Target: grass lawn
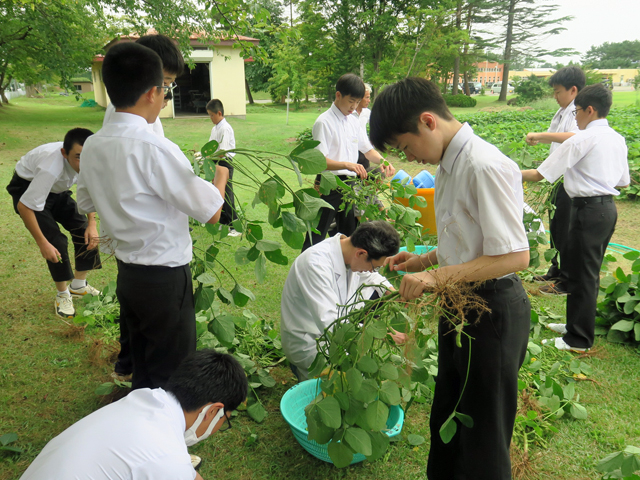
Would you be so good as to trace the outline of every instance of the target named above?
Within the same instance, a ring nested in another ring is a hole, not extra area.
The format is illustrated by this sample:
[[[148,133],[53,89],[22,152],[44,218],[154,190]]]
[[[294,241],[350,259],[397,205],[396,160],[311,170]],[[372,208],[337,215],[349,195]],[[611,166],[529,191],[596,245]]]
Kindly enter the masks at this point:
[[[96,387],[107,380],[112,367],[105,357],[104,339],[98,334],[82,334],[53,315],[54,287],[35,244],[12,207],[7,193],[0,205],[0,278],[5,286],[3,310],[0,320],[0,336],[5,339],[0,354],[0,435],[11,432],[19,434],[17,445],[26,451],[21,455],[0,454],[0,480],[17,479],[47,442],[77,420],[99,408],[102,400],[93,393]],[[273,369],[278,385],[260,396],[270,415],[259,425],[242,413],[234,419],[232,431],[213,436],[191,450],[205,459],[200,473],[206,478],[247,479],[423,479],[429,447],[428,421],[430,405],[415,405],[410,409],[403,434],[414,433],[425,436],[427,443],[414,448],[405,441],[394,443],[384,459],[339,470],[308,455],[293,438],[278,409],[281,396],[294,383],[292,374],[284,366]],[[640,357],[636,349],[597,338],[594,350],[584,359],[594,369],[588,380],[575,387],[590,416],[581,422],[564,417],[552,423],[560,432],[549,435],[547,448],[530,447],[529,478],[568,480],[599,478],[593,464],[599,459],[630,444],[640,446],[640,383],[638,376]],[[55,97],[42,99],[17,99],[10,107],[0,108],[0,184],[7,185],[18,159],[29,150],[43,143],[61,140],[67,130],[80,125],[97,131],[101,127],[104,108],[80,108],[73,98]],[[327,105],[309,104],[290,112],[289,125],[285,124],[284,106],[249,105],[246,120],[229,119],[235,130],[237,146],[279,152],[292,150],[296,133],[310,126]],[[232,254],[240,239],[228,239],[230,248],[219,256],[230,272],[257,296],[247,307],[260,316],[279,322],[280,295],[289,267],[268,263],[268,281],[258,285],[253,274],[253,265],[237,267]],[[207,119],[163,120],[166,136],[184,148],[198,148],[208,140],[211,124]],[[618,202],[619,222],[613,242],[640,249],[638,233],[640,203]],[[527,284],[533,306],[564,315],[564,300],[538,296],[534,284]],[[100,288],[116,277],[115,261],[109,259],[102,270],[90,274],[90,282]],[[459,109],[467,113],[493,105],[497,96],[475,97],[480,101],[475,109]],[[238,200],[249,208],[254,194],[237,188]],[[394,165],[413,174],[421,167],[398,161]],[[299,253],[284,246],[282,252],[292,260]],[[258,442],[249,446],[244,445],[251,434],[258,434]],[[285,171],[282,177],[293,183],[295,179]],[[259,210],[249,216],[256,218],[267,213]],[[203,233],[196,228],[194,235],[199,238]],[[276,239],[275,231],[266,235]]]

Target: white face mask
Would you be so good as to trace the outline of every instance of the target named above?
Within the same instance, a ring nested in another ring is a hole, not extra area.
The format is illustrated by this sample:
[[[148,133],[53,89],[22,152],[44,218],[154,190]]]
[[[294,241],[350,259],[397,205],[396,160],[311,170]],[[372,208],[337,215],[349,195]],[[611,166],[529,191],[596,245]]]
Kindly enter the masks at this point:
[[[197,437],[196,431],[200,426],[207,412],[214,405],[207,405],[201,412],[191,427],[187,430],[185,432],[184,436],[186,445],[191,446],[207,438],[215,427],[224,414],[224,408],[220,408],[207,429],[201,437]]]

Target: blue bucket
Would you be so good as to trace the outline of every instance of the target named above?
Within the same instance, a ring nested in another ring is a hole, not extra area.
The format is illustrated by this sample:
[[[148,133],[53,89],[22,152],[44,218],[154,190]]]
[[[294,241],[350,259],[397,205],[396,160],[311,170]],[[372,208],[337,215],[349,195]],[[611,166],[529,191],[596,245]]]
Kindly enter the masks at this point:
[[[321,445],[314,441],[307,440],[308,434],[306,418],[304,409],[320,393],[319,379],[310,379],[302,382],[290,388],[281,399],[280,408],[282,415],[289,425],[295,438],[305,450],[317,458],[329,463],[333,463],[328,454],[328,444]],[[391,438],[399,435],[403,427],[404,411],[399,405],[389,406],[389,416],[387,422],[387,429],[385,433]],[[360,453],[354,453],[351,464],[364,461],[366,457]]]
[[[397,172],[396,173],[392,179],[392,182],[396,180],[403,184],[412,182],[412,178],[408,173],[401,169]],[[407,180],[404,179],[409,179]]]
[[[434,188],[435,184],[435,180],[433,176],[430,172],[426,170],[422,170],[421,172],[416,175],[413,179],[414,186],[417,188]]]

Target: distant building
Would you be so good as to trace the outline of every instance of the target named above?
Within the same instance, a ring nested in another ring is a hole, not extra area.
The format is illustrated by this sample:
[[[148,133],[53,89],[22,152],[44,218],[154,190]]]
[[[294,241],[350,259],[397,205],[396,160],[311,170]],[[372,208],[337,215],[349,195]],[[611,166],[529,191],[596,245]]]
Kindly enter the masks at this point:
[[[509,73],[510,80],[516,77],[524,78],[528,78],[532,76],[532,75],[536,77],[541,78],[547,79],[551,77],[556,71],[555,69],[543,68],[526,68],[519,71],[511,70]]]
[[[484,85],[491,84],[498,82],[501,82],[503,77],[504,65],[496,62],[482,61],[484,62],[479,62],[474,65],[477,71],[475,79],[470,81],[480,82]]]
[[[90,92],[94,90],[93,82],[88,79],[78,79],[72,78],[71,80],[74,86],[75,90],[79,93],[85,93]]]
[[[195,65],[191,71],[185,66],[185,73],[176,79],[177,86],[173,93],[174,99],[160,112],[160,118],[171,118],[187,116],[207,116],[205,105],[211,98],[218,98],[224,103],[225,116],[246,118],[246,101],[244,61],[239,48],[232,48],[238,40],[247,41],[257,45],[259,40],[239,35],[234,39],[225,39],[218,42],[210,41],[203,43],[198,35],[192,35],[189,40],[193,50],[190,55],[190,59]],[[102,69],[103,55],[97,55],[92,62],[92,76],[96,102],[105,108],[110,102],[102,79]],[[124,36],[108,43],[103,49],[107,50],[116,43],[135,41],[139,36]]]
[[[603,79],[607,79],[611,81],[614,85],[631,85],[635,76],[639,75],[639,69],[623,69],[619,68],[617,69],[594,69],[594,71],[600,74]]]

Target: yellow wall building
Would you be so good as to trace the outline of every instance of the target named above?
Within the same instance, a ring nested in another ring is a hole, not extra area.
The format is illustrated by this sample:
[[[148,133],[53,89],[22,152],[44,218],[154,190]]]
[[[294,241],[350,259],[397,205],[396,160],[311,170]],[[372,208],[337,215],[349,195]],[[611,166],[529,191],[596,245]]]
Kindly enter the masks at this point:
[[[207,102],[214,98],[221,100],[224,106],[225,116],[240,118],[246,118],[246,101],[244,61],[239,48],[234,48],[235,40],[202,43],[196,35],[190,39],[193,50],[190,55],[190,59],[194,64],[194,69],[189,69],[187,65],[182,75],[176,79],[177,86],[172,93],[174,97],[160,113],[160,118],[170,118],[207,115],[205,107]],[[92,65],[92,77],[96,102],[105,108],[110,102],[102,78],[102,63],[105,56],[99,55],[94,58]],[[134,41],[139,37],[129,36],[114,40],[105,46],[105,51],[119,42]],[[240,36],[239,40],[248,41],[257,45],[258,39]]]
[[[634,77],[638,75],[639,71],[638,69],[595,69],[593,70],[603,76],[601,77],[611,80],[614,85],[624,85],[631,84]]]

